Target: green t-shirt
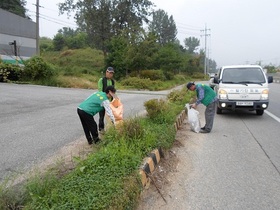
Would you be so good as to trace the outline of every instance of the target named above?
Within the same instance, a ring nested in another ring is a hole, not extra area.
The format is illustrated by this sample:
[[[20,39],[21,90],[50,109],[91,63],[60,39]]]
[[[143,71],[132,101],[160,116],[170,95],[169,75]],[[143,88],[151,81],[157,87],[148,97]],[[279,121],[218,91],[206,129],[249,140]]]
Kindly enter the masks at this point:
[[[80,109],[93,116],[104,109],[105,108],[101,105],[103,101],[108,100],[108,98],[105,92],[99,91],[100,92],[96,92],[91,95],[86,99],[78,106]]]

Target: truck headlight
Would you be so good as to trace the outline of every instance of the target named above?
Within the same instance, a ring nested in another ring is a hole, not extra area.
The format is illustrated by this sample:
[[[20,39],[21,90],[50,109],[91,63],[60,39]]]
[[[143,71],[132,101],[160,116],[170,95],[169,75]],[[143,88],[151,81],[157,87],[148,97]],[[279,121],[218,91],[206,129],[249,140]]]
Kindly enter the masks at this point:
[[[227,91],[226,91],[222,89],[221,89],[218,91],[219,99],[227,99]]]
[[[270,90],[266,89],[262,91],[261,96],[261,100],[267,100],[268,98],[269,91]]]

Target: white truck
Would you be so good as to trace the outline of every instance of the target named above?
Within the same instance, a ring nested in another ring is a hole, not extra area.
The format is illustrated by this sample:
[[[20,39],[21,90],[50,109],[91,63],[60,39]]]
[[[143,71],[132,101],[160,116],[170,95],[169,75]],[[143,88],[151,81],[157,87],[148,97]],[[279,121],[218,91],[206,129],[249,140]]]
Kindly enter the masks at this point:
[[[213,88],[217,94],[218,101],[216,113],[218,114],[222,114],[222,110],[243,110],[256,111],[256,115],[263,115],[264,111],[268,106],[269,102],[269,89],[268,84],[273,82],[273,76],[267,76],[261,66],[257,65],[235,65],[233,66],[223,66],[214,78],[210,80],[210,84]]]

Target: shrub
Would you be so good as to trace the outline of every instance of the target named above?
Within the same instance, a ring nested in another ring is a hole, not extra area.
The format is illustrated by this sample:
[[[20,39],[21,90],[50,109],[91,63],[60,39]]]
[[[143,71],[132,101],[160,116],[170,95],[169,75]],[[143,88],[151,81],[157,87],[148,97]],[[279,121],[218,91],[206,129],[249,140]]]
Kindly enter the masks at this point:
[[[49,64],[42,59],[44,58],[37,56],[35,56],[25,61],[24,76],[24,78],[30,80],[36,80],[47,79],[55,75],[54,67],[53,67]]]
[[[206,76],[202,73],[195,72],[197,73],[192,74],[192,78],[195,79],[200,79],[205,77]]]
[[[0,82],[17,81],[20,79],[22,72],[22,71],[21,67],[17,65],[11,64],[0,63]]]
[[[171,80],[174,79],[174,73],[170,71],[166,71],[165,70],[164,75],[167,80]]]
[[[157,80],[161,80],[162,81],[166,80],[166,79],[162,71],[160,70],[142,70],[140,73],[140,78],[148,79],[148,78],[153,81]]]
[[[129,119],[125,121],[124,121],[120,128],[119,133],[119,135],[124,137],[124,138],[129,140],[130,139],[139,139],[143,137],[144,133],[144,131],[143,126],[142,126],[140,121],[136,118],[131,118],[133,119]]]
[[[163,86],[163,82],[161,81],[152,81],[148,78],[149,79],[142,79],[135,77],[130,77],[125,79],[120,82],[121,85],[126,86],[132,88],[150,90],[159,90],[159,88]]]
[[[163,115],[167,115],[168,105],[167,101],[162,99],[151,99],[153,100],[146,101],[144,104],[145,107],[147,112],[147,116],[152,119],[156,119],[158,121],[162,114]]]
[[[185,88],[183,88],[180,90],[174,90],[169,93],[167,97],[167,98],[170,102],[177,103],[181,104],[187,101],[187,96],[186,98],[187,92],[187,88],[183,87]]]

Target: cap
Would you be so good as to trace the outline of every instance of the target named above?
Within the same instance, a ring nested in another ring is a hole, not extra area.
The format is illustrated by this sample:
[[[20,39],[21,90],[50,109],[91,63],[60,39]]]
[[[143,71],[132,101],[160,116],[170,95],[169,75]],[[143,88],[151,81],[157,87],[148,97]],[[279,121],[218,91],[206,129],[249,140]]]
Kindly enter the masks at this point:
[[[192,85],[195,85],[194,82],[190,82],[186,85],[187,89],[190,89]]]
[[[108,66],[107,71],[110,72],[114,73],[114,71],[113,67],[109,67]]]

